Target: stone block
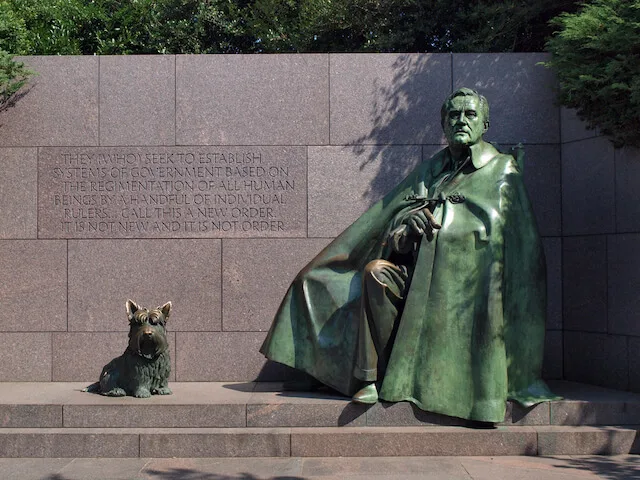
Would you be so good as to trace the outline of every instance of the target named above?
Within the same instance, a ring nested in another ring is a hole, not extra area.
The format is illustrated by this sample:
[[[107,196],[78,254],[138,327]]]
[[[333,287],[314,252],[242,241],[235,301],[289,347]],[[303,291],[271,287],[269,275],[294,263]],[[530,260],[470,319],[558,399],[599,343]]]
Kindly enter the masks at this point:
[[[51,333],[41,332],[31,333],[0,333],[0,343],[3,347],[0,356],[0,382],[50,382],[52,378],[52,356]]]
[[[524,178],[529,197],[536,217],[539,231],[541,236],[561,236],[561,174],[560,147],[556,145],[525,145]]]
[[[242,240],[223,240],[223,267],[222,271],[223,307],[223,331],[265,331],[269,329],[278,308],[291,282],[299,271],[329,243],[329,239],[242,239]]]
[[[452,457],[432,457],[428,458],[416,457],[337,457],[333,458],[303,458],[301,477],[313,479],[350,480],[382,478],[386,480],[469,480],[470,476],[459,459]]]
[[[0,112],[0,146],[29,146],[98,145],[98,56],[33,56],[17,59],[24,61],[27,67],[37,72],[23,89],[15,107]]]
[[[550,413],[549,402],[543,402],[530,407],[526,408],[512,401],[507,401],[507,408],[503,425],[533,426],[542,425],[548,425],[550,422]]]
[[[633,425],[640,424],[640,410],[638,403],[630,403],[622,401],[575,401],[566,400],[558,402],[551,402],[551,423],[554,425],[571,425],[575,426],[586,425]]]
[[[544,357],[542,372],[542,377],[545,379],[563,379],[563,332],[556,330],[546,330]]]
[[[141,433],[140,438],[140,456],[150,458],[162,458],[175,457],[182,458],[217,457],[290,457],[290,435],[288,429],[199,429],[195,430],[183,429],[177,429],[173,432],[159,431],[151,433]]]
[[[546,323],[547,329],[562,329],[563,324],[562,311],[562,238],[554,238],[548,237],[542,239],[546,259],[547,271],[547,321]]]
[[[629,347],[629,389],[634,392],[640,392],[640,338],[636,337],[628,337]]]
[[[599,132],[598,129],[588,129],[585,122],[580,119],[574,109],[570,109],[563,107],[560,108],[561,116],[561,142],[564,143],[591,138],[599,136]]]
[[[587,236],[583,237],[563,237],[563,324],[565,329],[582,331],[607,332],[607,241],[606,236]]]
[[[232,55],[180,55],[176,57],[176,141],[178,145],[323,145],[329,142],[329,89],[328,56],[319,54],[283,55],[274,56]]]
[[[64,468],[57,470],[57,477],[61,480],[84,480],[108,475],[112,479],[131,479],[142,476],[142,472],[150,463],[149,459],[141,458],[120,458],[116,459],[108,458],[75,458],[67,465]]]
[[[52,459],[34,458],[30,459],[20,458],[2,458],[0,461],[0,469],[5,477],[10,479],[33,480],[39,480],[51,478],[52,472],[60,472],[66,466],[74,462],[77,459],[61,458]]]
[[[517,53],[475,54],[453,53],[453,88],[467,87],[477,90],[487,98],[490,107],[491,127],[485,138],[500,143],[551,144],[560,142],[560,112],[555,103],[555,93],[556,79],[552,71],[538,64],[549,59],[548,54]]]
[[[305,147],[151,147],[47,148],[40,149],[38,197],[39,213],[39,238],[147,238],[306,237],[307,209],[307,155]]]
[[[615,231],[615,173],[614,150],[612,144],[605,137],[599,137],[562,145],[562,203],[563,235],[577,235],[611,233]]]
[[[615,150],[615,177],[616,207],[616,232],[636,232],[640,231],[640,210],[637,205],[640,203],[640,195],[636,186],[640,183],[640,148],[636,148],[626,147],[626,148]]]
[[[104,457],[108,458],[139,457],[139,435],[124,430],[117,433],[103,429],[5,429],[0,431],[0,457],[22,457],[27,458],[38,457],[53,458],[84,457]]]
[[[102,368],[112,359],[121,355],[127,346],[127,334],[123,332],[65,332],[53,334],[53,363],[52,374],[54,382],[85,382],[92,383],[98,381]],[[167,337],[169,344],[172,366],[172,370],[169,380],[174,382],[175,376],[176,341],[174,332],[168,332]],[[126,317],[123,313],[122,318],[126,325]]]
[[[144,55],[99,56],[100,62],[100,145],[175,145],[175,56],[167,55],[148,56]]]
[[[259,376],[266,360],[259,350],[266,335],[264,332],[178,332],[176,348],[178,352],[176,368],[176,379],[181,382],[200,381],[251,381]]]
[[[635,429],[628,428],[606,427],[538,427],[538,454],[543,456],[556,455],[617,455],[633,453],[638,449],[634,445],[637,433]]]
[[[628,389],[629,384],[628,377],[628,358],[627,337],[592,333],[564,331],[564,378],[568,380],[586,383],[624,390]]]
[[[440,108],[445,97],[450,93],[451,77],[451,58],[449,54],[331,54],[330,58],[331,118],[331,145],[356,144],[440,144],[443,137],[440,122]]]
[[[221,245],[219,240],[205,239],[159,240],[98,240],[69,242],[69,331],[100,332],[128,331],[129,327],[125,307],[126,300],[131,299],[140,305],[150,308],[172,301],[172,312],[167,324],[168,331],[215,331],[221,328],[220,298]]]
[[[3,174],[0,178],[0,203],[3,213],[3,220],[0,226],[0,238],[7,239],[35,239],[37,235],[37,203],[33,201],[37,196],[37,150],[22,148],[0,148],[0,163],[3,167]]]
[[[640,257],[638,253],[640,246],[640,234],[620,234],[608,236],[608,307],[608,333],[616,334],[640,336],[640,297],[637,293],[640,289]]]
[[[329,402],[319,403],[318,401],[306,403],[299,402],[289,403],[247,404],[247,427],[345,427],[366,426],[365,406],[351,403],[349,398],[338,402]]]
[[[309,192],[308,197],[309,237],[333,237],[338,235],[372,205],[396,185],[420,163],[423,157],[420,146],[382,145],[378,146],[328,147],[309,147]],[[442,148],[441,146],[425,146],[424,159],[428,158]]]
[[[244,240],[223,240],[222,276],[223,308],[222,314],[224,331],[267,331],[286,292],[289,285],[299,271],[329,243],[329,239],[297,239],[279,240],[248,239]]]
[[[399,456],[430,456],[435,455],[458,456],[492,455],[535,455],[537,451],[537,440],[535,431],[530,427],[505,427],[495,430],[475,430],[456,427],[434,427],[430,428],[414,427],[357,427],[346,429],[335,427],[326,427],[321,430],[308,428],[293,429],[291,433],[291,455],[306,457],[331,457],[335,456],[356,457]]]
[[[463,426],[469,423],[465,420],[425,411],[422,410],[410,402],[399,402],[395,403],[383,402],[379,402],[369,407],[366,413],[367,421],[367,426],[381,427],[388,426],[392,427],[405,426],[453,426],[451,425]]]
[[[114,405],[64,405],[64,426],[74,428],[195,428],[224,427],[229,428],[246,426],[246,409],[244,404],[217,404],[183,405],[152,404],[164,400],[155,396],[150,399],[139,399],[140,405],[124,405],[117,399]]]
[[[57,428],[62,427],[62,406],[58,405],[40,405],[18,404],[0,404],[0,428]]]
[[[3,313],[0,319],[0,331],[8,332],[13,331],[17,332],[62,331],[67,329],[67,243],[63,241],[11,240],[0,240],[0,276],[3,280],[0,284],[0,295]]]

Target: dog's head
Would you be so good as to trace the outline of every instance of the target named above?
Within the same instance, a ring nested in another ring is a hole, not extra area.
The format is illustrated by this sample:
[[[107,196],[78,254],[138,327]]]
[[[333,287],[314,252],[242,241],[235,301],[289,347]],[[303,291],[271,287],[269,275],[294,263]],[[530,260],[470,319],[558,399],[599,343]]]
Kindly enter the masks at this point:
[[[162,306],[151,310],[140,307],[131,300],[127,300],[126,307],[130,326],[129,337],[129,349],[135,353],[147,359],[152,359],[167,351],[168,347],[165,326],[170,314],[171,302],[168,302]]]

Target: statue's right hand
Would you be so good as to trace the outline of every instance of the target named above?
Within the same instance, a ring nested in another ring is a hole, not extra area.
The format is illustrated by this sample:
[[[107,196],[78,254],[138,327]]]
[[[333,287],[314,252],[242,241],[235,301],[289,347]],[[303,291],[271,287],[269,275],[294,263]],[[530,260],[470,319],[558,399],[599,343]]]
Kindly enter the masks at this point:
[[[404,222],[409,228],[409,232],[419,236],[426,235],[428,240],[434,239],[434,230],[439,230],[442,226],[436,220],[432,212],[427,206],[414,212],[406,218]]]

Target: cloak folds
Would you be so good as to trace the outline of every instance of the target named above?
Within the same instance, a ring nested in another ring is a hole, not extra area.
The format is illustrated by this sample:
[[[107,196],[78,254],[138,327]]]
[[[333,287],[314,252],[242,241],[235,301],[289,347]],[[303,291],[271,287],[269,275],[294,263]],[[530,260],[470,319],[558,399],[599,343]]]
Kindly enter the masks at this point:
[[[386,401],[411,401],[424,410],[478,421],[499,422],[504,420],[506,399],[513,399],[525,406],[556,398],[540,378],[543,354],[546,308],[546,273],[544,256],[535,221],[517,164],[511,156],[501,154],[487,142],[472,146],[472,168],[459,173],[443,187],[441,182],[452,164],[448,149],[444,149],[418,167],[388,194],[375,204],[330,244],[298,274],[287,292],[261,350],[267,358],[303,371],[342,393],[351,396],[363,385],[354,375],[358,347],[363,269],[373,259],[389,259],[392,253],[388,240],[391,232],[416,205],[415,197],[430,197],[439,183],[441,198],[453,195],[465,197],[462,202],[443,201],[432,212],[442,226],[430,242],[423,236],[419,243],[412,275],[379,396]]]

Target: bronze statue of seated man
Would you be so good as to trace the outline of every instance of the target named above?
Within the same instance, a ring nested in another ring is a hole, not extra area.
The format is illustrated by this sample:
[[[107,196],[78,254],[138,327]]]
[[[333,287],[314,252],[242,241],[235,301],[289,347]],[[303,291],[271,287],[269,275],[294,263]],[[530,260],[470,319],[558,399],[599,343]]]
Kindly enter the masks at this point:
[[[526,406],[555,398],[541,379],[546,309],[546,268],[540,238],[518,165],[512,156],[502,154],[482,138],[489,126],[489,107],[485,98],[473,90],[462,88],[452,93],[441,106],[441,123],[449,146],[424,162],[331,243],[297,275],[283,301],[261,350],[271,360],[294,367],[361,403],[376,403],[379,398],[388,401],[411,401],[423,410],[477,421],[498,422],[504,420],[506,399],[512,399]]]

